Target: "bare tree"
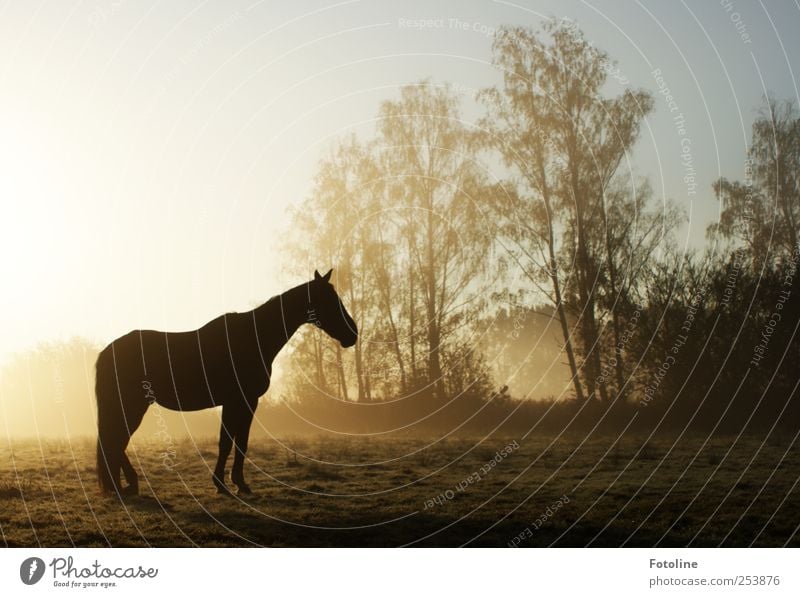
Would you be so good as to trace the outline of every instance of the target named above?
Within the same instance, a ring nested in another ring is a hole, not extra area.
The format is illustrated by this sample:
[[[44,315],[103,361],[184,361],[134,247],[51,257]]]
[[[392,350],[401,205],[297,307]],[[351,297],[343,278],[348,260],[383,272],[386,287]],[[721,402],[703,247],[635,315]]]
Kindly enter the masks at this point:
[[[505,208],[505,218],[513,217],[509,237],[527,266],[524,270],[535,284],[541,283],[543,272],[549,280],[550,289],[545,294],[557,309],[577,397],[608,397],[605,385],[596,383],[601,369],[598,311],[598,288],[603,275],[618,287],[611,238],[603,238],[609,222],[605,197],[622,161],[637,139],[642,120],[654,105],[648,92],[627,90],[619,97],[607,98],[602,95],[611,63],[607,54],[591,45],[574,25],[550,20],[540,32],[518,27],[500,28],[494,41],[494,63],[503,73],[503,87],[483,91],[481,96],[491,112],[484,124],[485,139],[522,178],[516,213]],[[578,322],[583,361],[579,367],[573,345],[573,332],[568,323],[573,318]],[[563,271],[572,271],[569,277],[563,277]],[[586,390],[581,386],[581,368]]]
[[[410,307],[409,320],[412,326],[417,318],[415,301],[420,297],[426,335],[428,385],[439,399],[445,396],[442,354],[450,339],[465,322],[475,319],[476,310],[480,309],[480,281],[488,266],[487,254],[492,242],[492,232],[479,207],[478,196],[487,189],[483,173],[472,157],[470,132],[461,121],[458,109],[458,98],[449,88],[424,82],[401,88],[400,100],[384,102],[380,108],[379,143],[385,152],[388,174],[402,186],[405,224],[402,228],[410,258],[409,293]],[[411,330],[412,352],[415,330]]]
[[[459,117],[458,99],[449,88],[425,83],[402,87],[399,99],[381,104],[376,137],[366,144],[352,137],[342,140],[320,164],[312,194],[295,213],[292,226],[296,234],[295,253],[306,270],[313,263],[328,263],[334,267],[334,282],[362,332],[351,356],[328,344],[318,344],[313,336],[298,343],[307,360],[322,382],[327,382],[341,399],[348,400],[356,389],[359,402],[376,398],[376,384],[384,395],[426,391],[440,399],[459,388],[470,376],[484,373],[480,355],[472,354],[464,340],[473,325],[480,321],[494,232],[480,210],[480,195],[488,190],[481,167],[473,161],[472,136]],[[458,364],[446,371],[445,363]]]
[[[769,259],[772,246],[774,256],[790,255],[797,250],[798,225],[800,221],[800,115],[794,102],[781,102],[768,98],[765,106],[753,125],[751,146],[748,151],[744,182],[732,182],[722,178],[715,182],[714,189],[723,206],[719,221],[708,228],[709,237],[717,233],[737,244],[745,245],[753,257],[752,264],[759,268]]]

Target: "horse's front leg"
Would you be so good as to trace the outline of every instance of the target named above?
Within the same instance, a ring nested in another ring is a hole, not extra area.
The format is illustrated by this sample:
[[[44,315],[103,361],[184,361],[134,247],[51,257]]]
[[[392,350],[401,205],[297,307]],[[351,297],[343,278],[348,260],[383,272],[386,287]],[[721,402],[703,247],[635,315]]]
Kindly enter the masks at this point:
[[[251,489],[244,479],[243,470],[244,460],[248,447],[249,435],[254,413],[252,409],[248,406],[239,419],[235,435],[235,440],[236,452],[235,450],[231,479],[241,493],[251,493]]]
[[[222,419],[220,432],[218,460],[212,478],[213,482],[217,489],[218,493],[230,495],[230,491],[225,484],[225,467],[232,447],[236,420],[235,414],[231,406],[223,406],[222,411]]]

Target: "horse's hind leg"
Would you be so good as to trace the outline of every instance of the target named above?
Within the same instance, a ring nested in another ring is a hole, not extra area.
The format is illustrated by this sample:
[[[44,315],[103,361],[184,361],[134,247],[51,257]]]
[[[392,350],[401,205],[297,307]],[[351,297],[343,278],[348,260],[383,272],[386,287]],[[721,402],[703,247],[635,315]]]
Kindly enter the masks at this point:
[[[127,495],[134,495],[138,494],[139,485],[138,484],[138,475],[132,465],[126,453],[123,451],[120,465],[128,484],[123,490],[123,493]]]
[[[236,448],[231,478],[241,493],[251,493],[251,489],[244,480],[243,470],[244,460],[248,447],[249,435],[254,413],[248,408],[239,420],[235,435],[235,442]]]
[[[122,489],[122,493],[126,495],[137,495],[139,489],[138,476],[125,451],[128,446],[130,438],[140,425],[149,405],[146,401],[143,405],[133,405],[126,408],[124,413],[125,419],[125,434],[122,439],[122,451],[121,458],[119,463],[127,481],[128,485]]]
[[[219,445],[219,451],[217,463],[212,478],[212,480],[217,489],[218,493],[230,495],[230,491],[225,484],[225,467],[232,447],[236,420],[235,413],[232,406],[223,406],[222,411]]]

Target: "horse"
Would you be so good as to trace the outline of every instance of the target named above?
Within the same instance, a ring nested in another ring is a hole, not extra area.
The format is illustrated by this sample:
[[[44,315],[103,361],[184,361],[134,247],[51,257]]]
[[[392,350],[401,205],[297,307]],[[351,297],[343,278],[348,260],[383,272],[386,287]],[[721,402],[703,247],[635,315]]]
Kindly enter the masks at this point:
[[[231,476],[232,483],[244,494],[252,492],[243,475],[244,458],[247,452],[250,428],[259,399],[269,389],[273,359],[299,328],[305,324],[316,325],[345,348],[353,346],[359,337],[357,327],[330,281],[332,270],[321,276],[316,270],[313,279],[272,298],[252,311],[223,314],[194,331],[174,332],[135,330],[114,340],[100,352],[96,364],[96,387],[98,434],[96,453],[98,480],[102,492],[125,496],[138,494],[138,476],[126,454],[129,440],[140,424],[149,406],[154,403],[172,410],[189,412],[222,406],[218,459],[211,480],[219,493],[232,495],[225,482],[225,468],[233,443],[236,448]],[[124,473],[127,485],[122,487],[120,473]]]

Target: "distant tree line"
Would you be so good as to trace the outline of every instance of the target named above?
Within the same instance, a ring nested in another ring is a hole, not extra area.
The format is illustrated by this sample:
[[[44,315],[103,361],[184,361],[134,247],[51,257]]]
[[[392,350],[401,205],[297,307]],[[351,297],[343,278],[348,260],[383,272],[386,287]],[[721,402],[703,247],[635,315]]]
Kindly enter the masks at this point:
[[[477,410],[487,401],[532,397],[640,411],[642,420],[682,420],[720,417],[732,399],[740,401],[724,415],[752,413],[760,391],[795,404],[790,363],[797,363],[795,269],[797,257],[799,122],[795,105],[770,100],[755,122],[743,183],[719,179],[712,188],[722,204],[720,221],[708,229],[708,250],[687,254],[678,249],[673,235],[686,219],[674,203],[654,196],[648,180],[635,174],[630,164],[642,124],[655,107],[651,92],[629,89],[610,97],[607,82],[617,65],[570,23],[551,21],[538,30],[504,26],[495,35],[492,61],[502,74],[502,84],[478,93],[486,115],[474,126],[461,119],[459,97],[449,85],[424,81],[401,88],[398,98],[381,104],[373,138],[346,137],[320,163],[312,193],[293,213],[294,262],[299,276],[315,264],[335,264],[336,284],[363,333],[354,351],[344,351],[312,329],[295,345],[286,397],[316,405],[327,400],[370,403],[403,400],[423,414],[470,395]],[[495,178],[488,164],[502,164],[503,179]],[[765,330],[771,339],[759,349]],[[737,383],[748,378],[737,395]]]

